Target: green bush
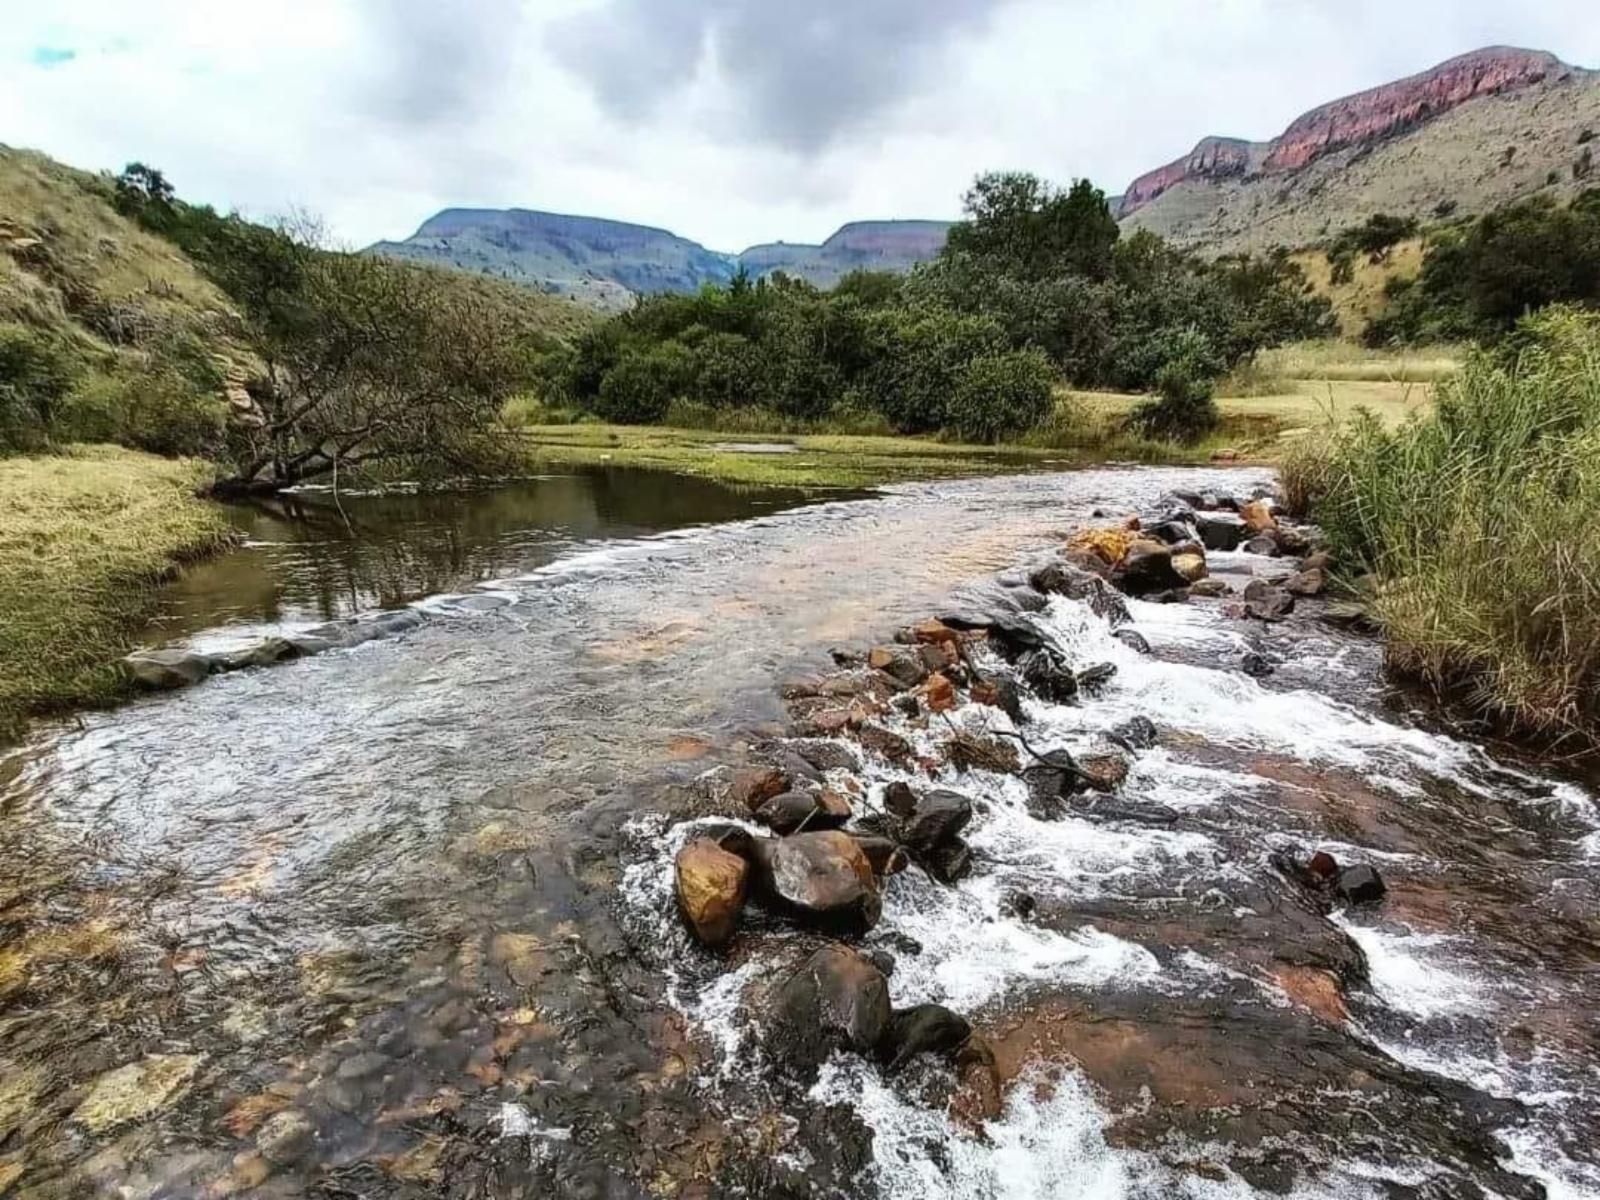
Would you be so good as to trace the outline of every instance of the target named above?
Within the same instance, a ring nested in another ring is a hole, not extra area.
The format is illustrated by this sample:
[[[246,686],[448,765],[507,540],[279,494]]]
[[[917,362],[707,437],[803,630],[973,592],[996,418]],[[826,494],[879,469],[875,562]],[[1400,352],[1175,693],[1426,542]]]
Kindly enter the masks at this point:
[[[1156,373],[1156,396],[1135,407],[1129,419],[1130,426],[1145,436],[1187,443],[1197,442],[1217,426],[1220,418],[1214,399],[1215,355],[1205,338],[1193,330],[1172,336],[1165,346],[1165,360]]]
[[[60,339],[20,324],[0,324],[0,450],[27,450],[47,442],[54,433],[61,404],[85,369],[81,355]]]
[[[1045,355],[1037,350],[982,354],[970,360],[957,374],[947,413],[946,427],[965,441],[996,442],[1016,436],[1038,424],[1051,410],[1055,373]]]
[[[631,349],[623,353],[602,378],[594,410],[605,420],[625,424],[660,422],[674,398],[682,394],[694,378],[694,360],[690,352],[678,342],[669,341],[648,349]]]

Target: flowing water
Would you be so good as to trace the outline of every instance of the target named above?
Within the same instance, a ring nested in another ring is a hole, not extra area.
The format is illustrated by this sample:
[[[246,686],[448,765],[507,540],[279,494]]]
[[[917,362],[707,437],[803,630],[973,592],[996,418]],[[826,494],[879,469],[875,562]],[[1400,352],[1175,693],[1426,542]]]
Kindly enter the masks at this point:
[[[1057,597],[1041,618],[1079,659],[1118,665],[1105,692],[1072,708],[1029,702],[1031,743],[1076,746],[1133,714],[1154,719],[1162,739],[1137,758],[1124,799],[1177,809],[1175,825],[1028,817],[1017,781],[978,773],[940,778],[979,799],[973,877],[946,889],[911,871],[889,881],[874,944],[895,952],[894,1002],[941,1001],[967,1014],[996,1051],[994,1088],[978,1092],[931,1058],[896,1076],[844,1055],[803,1088],[784,1083],[761,1049],[761,992],[807,939],[753,914],[732,955],[718,960],[690,946],[671,910],[670,860],[694,810],[689,781],[783,730],[782,680],[826,667],[830,646],[868,643],[957,599],[981,604],[993,574],[1023,562],[1098,507],[1125,512],[1180,484],[1249,489],[1253,473],[1101,470],[924,485],[810,503],[624,473],[533,481],[504,496],[347,498],[316,525],[242,515],[251,544],[181,582],[155,634],[224,640],[385,604],[418,603],[431,619],[403,635],[271,668],[242,671],[45,730],[0,762],[0,1186],[27,1196],[719,1196],[1600,1196],[1600,1039],[1591,1004],[1600,964],[1600,818],[1586,786],[1453,734],[1381,688],[1377,646],[1301,619],[1267,630],[1229,619],[1215,602],[1131,607],[1155,654],[1138,656],[1081,605]],[[1271,850],[1312,845],[1382,868],[1391,890],[1380,908],[1322,916],[1269,868]],[[1281,660],[1265,681],[1238,670],[1252,647]],[[872,790],[905,775],[880,761],[861,772]],[[1214,554],[1213,566],[1242,573],[1261,563]],[[931,749],[937,729],[905,729]]]

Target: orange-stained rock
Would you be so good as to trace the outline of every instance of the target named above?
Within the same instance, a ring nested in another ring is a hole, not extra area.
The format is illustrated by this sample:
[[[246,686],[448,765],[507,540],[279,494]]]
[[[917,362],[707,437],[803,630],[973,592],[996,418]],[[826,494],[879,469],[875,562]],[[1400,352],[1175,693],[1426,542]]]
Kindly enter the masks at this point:
[[[726,944],[734,934],[747,894],[749,864],[742,858],[724,849],[708,837],[690,841],[678,854],[675,865],[677,899],[680,911],[692,933],[705,945],[715,948]]]
[[[954,686],[944,674],[933,674],[924,686],[924,700],[929,710],[934,713],[949,711],[957,706],[957,698]]]
[[[912,627],[912,636],[917,643],[927,644],[953,643],[959,639],[958,632],[936,619],[930,618]]]
[[[753,767],[738,770],[734,772],[730,788],[730,798],[734,803],[751,810],[758,808],[767,800],[786,791],[789,785],[788,776],[782,771],[773,767]]]
[[[1171,561],[1172,569],[1187,582],[1194,583],[1208,576],[1208,564],[1203,554],[1192,553],[1173,554]]]
[[[1247,502],[1240,510],[1240,515],[1246,527],[1253,533],[1263,533],[1274,529],[1278,526],[1267,503],[1260,499]]]
[[[1103,528],[1085,528],[1072,535],[1068,544],[1070,550],[1088,552],[1107,565],[1114,565],[1122,560],[1134,539],[1133,534],[1127,529]]]

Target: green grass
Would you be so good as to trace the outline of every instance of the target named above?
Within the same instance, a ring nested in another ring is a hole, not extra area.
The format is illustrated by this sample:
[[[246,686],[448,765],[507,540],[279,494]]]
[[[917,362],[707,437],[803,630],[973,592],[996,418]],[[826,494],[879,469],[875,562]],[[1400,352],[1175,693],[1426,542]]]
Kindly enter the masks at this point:
[[[1345,381],[1398,384],[1433,383],[1454,375],[1461,367],[1465,352],[1462,347],[1447,345],[1420,347],[1407,350],[1372,350],[1341,339],[1303,342],[1264,351],[1258,356],[1257,365],[1267,375],[1293,381]]]
[[[194,495],[210,477],[210,467],[190,460],[168,460],[112,447],[80,447],[60,455],[0,459],[0,737],[15,736],[27,716],[73,705],[104,703],[124,687],[115,663],[152,609],[160,582],[184,559],[218,548],[230,534],[220,509]]]
[[[1600,381],[1600,316],[1552,310],[1525,325],[1529,347],[1514,364],[1477,356],[1441,388],[1436,410],[1389,429],[1372,420],[1354,423],[1326,441],[1326,453],[1305,452],[1286,463],[1286,485],[1294,497],[1311,504],[1347,571],[1372,574],[1371,610],[1385,630],[1391,666],[1515,728],[1559,737],[1600,733]]]

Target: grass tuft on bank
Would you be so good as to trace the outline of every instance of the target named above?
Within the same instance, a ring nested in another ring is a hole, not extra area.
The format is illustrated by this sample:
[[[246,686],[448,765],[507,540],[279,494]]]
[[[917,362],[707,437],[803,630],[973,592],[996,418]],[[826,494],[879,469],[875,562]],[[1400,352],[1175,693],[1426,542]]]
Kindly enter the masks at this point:
[[[0,459],[0,739],[17,735],[26,716],[74,705],[104,703],[124,688],[115,663],[154,606],[159,582],[170,575],[182,560],[216,549],[230,537],[223,511],[194,495],[210,479],[212,468],[193,460],[172,460],[112,447],[76,447],[57,455]]]
[[[1434,412],[1389,429],[1373,418],[1358,420],[1325,441],[1325,453],[1309,444],[1283,464],[1286,493],[1313,508],[1343,564],[1370,574],[1371,611],[1386,631],[1388,660],[1395,669],[1520,730],[1558,737],[1600,733],[1600,313],[1553,309],[1524,321],[1515,339],[1497,352],[1474,354],[1459,374],[1439,386]]]

